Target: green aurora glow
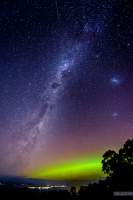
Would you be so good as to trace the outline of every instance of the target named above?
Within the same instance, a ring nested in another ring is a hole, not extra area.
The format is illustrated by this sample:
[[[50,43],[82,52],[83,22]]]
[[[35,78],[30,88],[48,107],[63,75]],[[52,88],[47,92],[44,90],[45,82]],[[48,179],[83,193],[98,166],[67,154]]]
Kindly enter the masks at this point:
[[[92,180],[101,178],[104,176],[102,172],[102,168],[101,159],[100,157],[94,157],[96,158],[84,159],[77,160],[66,162],[68,163],[61,164],[47,168],[43,167],[32,172],[30,177],[35,178],[49,179],[56,180]]]

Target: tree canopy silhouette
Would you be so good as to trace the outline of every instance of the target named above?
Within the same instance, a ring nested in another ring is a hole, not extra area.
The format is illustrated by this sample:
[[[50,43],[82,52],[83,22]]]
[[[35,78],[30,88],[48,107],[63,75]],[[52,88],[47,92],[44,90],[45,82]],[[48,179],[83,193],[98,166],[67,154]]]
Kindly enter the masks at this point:
[[[120,148],[118,152],[116,152],[113,150],[109,150],[107,151],[103,154],[102,167],[103,172],[107,175],[108,178],[111,178],[116,181],[116,180],[122,183],[122,181],[126,183],[127,184],[133,184],[133,139],[128,139],[125,143],[122,148]]]

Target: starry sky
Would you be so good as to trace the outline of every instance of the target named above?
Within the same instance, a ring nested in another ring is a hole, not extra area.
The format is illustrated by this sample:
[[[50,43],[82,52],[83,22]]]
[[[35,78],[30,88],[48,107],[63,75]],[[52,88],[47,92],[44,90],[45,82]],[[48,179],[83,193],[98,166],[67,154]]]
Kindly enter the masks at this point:
[[[33,176],[47,178],[60,178],[61,173],[63,178],[68,178],[73,175],[75,178],[83,176],[96,178],[101,176],[99,163],[104,152],[109,149],[119,149],[125,140],[132,137],[133,129],[133,58],[132,54],[133,50],[133,8],[131,0],[77,0],[43,0],[28,0],[16,1],[5,0],[0,3],[0,175]],[[45,174],[43,169],[47,169]]]

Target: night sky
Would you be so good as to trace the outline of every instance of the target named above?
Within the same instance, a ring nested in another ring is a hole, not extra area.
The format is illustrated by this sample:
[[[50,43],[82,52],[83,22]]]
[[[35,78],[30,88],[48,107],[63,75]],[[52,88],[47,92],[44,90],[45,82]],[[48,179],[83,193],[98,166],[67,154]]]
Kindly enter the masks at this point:
[[[36,177],[51,178],[60,178],[60,171],[63,165],[64,171],[62,177],[69,178],[70,174],[76,173],[76,178],[86,174],[88,169],[90,173],[85,177],[100,177],[94,172],[100,169],[99,162],[103,153],[109,149],[119,149],[125,140],[133,136],[133,29],[133,11],[132,0],[42,0],[26,0],[16,1],[5,0],[0,2],[0,175],[6,175],[25,176],[32,177],[36,173]],[[93,163],[92,168],[83,168],[87,161],[89,167]],[[50,173],[49,169],[57,169],[57,172]],[[76,171],[79,164],[81,171]],[[46,174],[42,172],[47,167]],[[69,169],[72,162],[73,169]],[[83,169],[87,170],[82,175]]]

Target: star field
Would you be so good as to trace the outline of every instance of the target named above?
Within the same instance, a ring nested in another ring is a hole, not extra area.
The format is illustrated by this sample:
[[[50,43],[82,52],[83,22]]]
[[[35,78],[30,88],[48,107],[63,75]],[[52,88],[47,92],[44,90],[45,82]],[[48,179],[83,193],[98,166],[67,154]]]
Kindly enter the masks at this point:
[[[128,0],[121,1],[109,0],[105,1],[95,0],[88,0],[78,1],[68,0],[60,1],[56,0],[42,1],[29,0],[17,1],[11,2],[7,0],[0,3],[0,95],[0,175],[9,175],[30,176],[31,171],[38,173],[38,169],[47,168],[57,166],[63,163],[68,163],[75,160],[99,157],[109,148],[116,149],[120,147],[126,139],[132,137],[133,117],[133,58],[132,54],[133,50],[133,10],[132,1]]]

